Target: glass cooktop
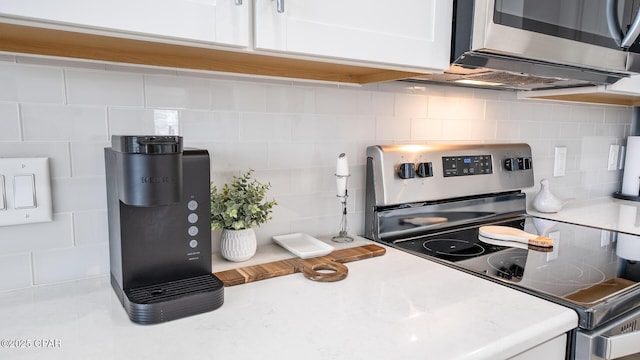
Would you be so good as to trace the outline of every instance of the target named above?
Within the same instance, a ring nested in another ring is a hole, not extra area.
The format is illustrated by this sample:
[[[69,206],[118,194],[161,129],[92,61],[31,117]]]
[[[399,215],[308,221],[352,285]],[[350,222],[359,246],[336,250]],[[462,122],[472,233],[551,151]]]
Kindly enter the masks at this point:
[[[600,306],[615,297],[627,296],[635,291],[640,292],[640,237],[601,229],[531,217],[522,217],[517,219],[491,224],[519,228],[529,233],[543,235],[554,239],[554,248],[541,248],[513,242],[495,241],[485,238],[479,238],[478,226],[433,234],[410,240],[396,241],[395,245],[402,249],[426,257],[434,258],[449,265],[540,295],[574,305],[573,307],[590,309]]]

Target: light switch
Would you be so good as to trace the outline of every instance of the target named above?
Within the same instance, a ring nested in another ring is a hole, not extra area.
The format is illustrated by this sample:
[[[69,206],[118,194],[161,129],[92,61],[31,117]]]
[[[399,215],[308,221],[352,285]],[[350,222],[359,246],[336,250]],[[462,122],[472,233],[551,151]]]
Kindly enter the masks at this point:
[[[5,182],[4,175],[0,175],[0,210],[6,210],[6,199]]]
[[[32,208],[36,207],[36,201],[34,174],[27,174],[25,175],[18,175],[14,176],[14,203],[15,209],[23,209]]]
[[[4,208],[0,208],[0,226],[48,222],[53,220],[52,211],[51,184],[48,158],[0,158],[0,203]]]

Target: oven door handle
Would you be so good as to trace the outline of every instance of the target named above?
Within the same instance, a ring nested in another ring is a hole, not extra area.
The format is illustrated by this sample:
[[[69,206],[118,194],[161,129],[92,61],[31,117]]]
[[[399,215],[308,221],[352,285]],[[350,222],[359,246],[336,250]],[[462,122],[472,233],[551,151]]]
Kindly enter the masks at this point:
[[[629,355],[635,354],[640,352],[640,331],[636,331],[613,336],[598,336],[596,339],[596,354],[606,360],[617,359]]]

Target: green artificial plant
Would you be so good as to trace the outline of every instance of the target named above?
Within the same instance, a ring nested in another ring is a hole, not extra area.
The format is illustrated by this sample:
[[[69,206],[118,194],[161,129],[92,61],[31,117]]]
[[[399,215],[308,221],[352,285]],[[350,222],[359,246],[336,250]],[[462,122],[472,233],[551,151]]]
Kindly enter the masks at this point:
[[[264,185],[252,178],[253,170],[249,170],[244,175],[238,176],[234,176],[232,182],[225,184],[220,192],[214,184],[211,184],[211,225],[212,229],[231,229],[236,230],[247,229],[259,226],[267,221],[271,219],[272,208],[278,203],[274,200],[270,201],[264,201],[266,191],[271,187],[270,183]]]

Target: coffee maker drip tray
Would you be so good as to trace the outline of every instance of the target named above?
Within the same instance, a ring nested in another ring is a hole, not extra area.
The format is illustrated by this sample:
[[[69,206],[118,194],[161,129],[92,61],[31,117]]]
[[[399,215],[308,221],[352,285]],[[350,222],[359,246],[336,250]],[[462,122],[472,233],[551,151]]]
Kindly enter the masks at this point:
[[[224,299],[224,283],[212,274],[208,274],[154,285],[125,290],[124,294],[120,293],[118,295],[132,321],[141,324],[150,324],[168,321],[214,310],[222,306]],[[113,286],[117,294],[120,290],[118,286]],[[114,285],[115,278],[111,277],[112,285]]]

